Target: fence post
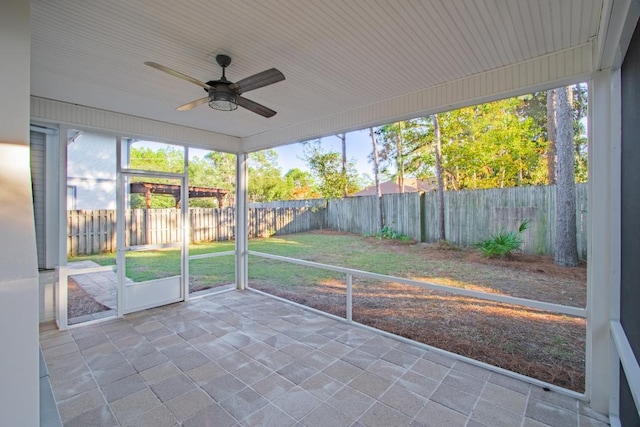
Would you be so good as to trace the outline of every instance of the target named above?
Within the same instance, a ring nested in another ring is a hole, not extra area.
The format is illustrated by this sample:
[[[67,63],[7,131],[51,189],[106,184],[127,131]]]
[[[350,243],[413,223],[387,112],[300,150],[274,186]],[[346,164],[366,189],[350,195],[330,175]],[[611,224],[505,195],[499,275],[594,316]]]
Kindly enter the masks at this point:
[[[419,214],[420,234],[420,242],[427,242],[426,230],[425,219],[426,212],[425,201],[425,193],[421,191],[419,199],[419,210],[420,216]]]
[[[352,323],[352,274],[347,273],[349,274],[346,274],[346,318],[349,323]]]

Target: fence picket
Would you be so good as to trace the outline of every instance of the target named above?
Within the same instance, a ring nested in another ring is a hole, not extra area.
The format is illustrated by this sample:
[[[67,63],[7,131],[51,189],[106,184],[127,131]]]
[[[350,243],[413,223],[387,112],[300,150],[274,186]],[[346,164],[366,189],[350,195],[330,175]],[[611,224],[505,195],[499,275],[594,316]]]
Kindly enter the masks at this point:
[[[500,230],[515,230],[524,219],[530,220],[530,228],[523,235],[525,253],[553,254],[555,238],[555,188],[546,186],[450,192],[445,192],[445,230],[448,241],[458,246],[470,246]],[[323,201],[313,200],[269,203],[262,207],[250,206],[248,214],[249,237],[254,238],[272,234],[284,235],[326,228],[366,235],[378,234],[376,195],[328,201],[325,206]],[[437,194],[433,192],[422,195],[415,193],[383,195],[382,208],[386,223],[397,232],[418,241],[435,242],[437,238]],[[116,217],[114,210],[85,211],[81,210],[69,210],[67,224],[67,249],[69,256],[115,251]],[[125,239],[128,245],[158,244],[178,241],[182,218],[176,209],[134,209],[125,211],[126,227]],[[235,239],[235,207],[219,208],[189,208],[190,242],[221,241]],[[577,249],[580,259],[587,259],[587,184],[578,184],[576,190]]]

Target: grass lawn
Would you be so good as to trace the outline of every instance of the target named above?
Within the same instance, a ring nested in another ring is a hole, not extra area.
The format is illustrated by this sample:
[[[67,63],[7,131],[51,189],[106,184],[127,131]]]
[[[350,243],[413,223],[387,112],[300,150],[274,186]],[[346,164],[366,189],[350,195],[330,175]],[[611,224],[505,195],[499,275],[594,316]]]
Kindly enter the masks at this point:
[[[354,277],[353,316],[356,321],[482,361],[578,391],[584,390],[585,320],[577,318],[427,290],[423,288]],[[586,305],[586,268],[557,268],[550,257],[517,255],[513,261],[487,260],[473,250],[460,250],[434,245],[411,244],[326,231],[249,240],[250,250],[435,283],[580,307]],[[343,274],[250,256],[249,261],[249,286],[340,316],[345,316],[345,278]],[[146,253],[128,252],[127,276],[138,281],[170,275],[179,263],[177,250],[166,250]],[[195,289],[234,282],[234,258],[230,256],[190,261],[190,282]],[[191,245],[190,254],[233,250],[233,242]],[[101,255],[81,258],[94,260],[100,264],[113,264],[115,255]]]
[[[134,251],[126,253],[126,276],[135,282],[140,282],[178,275],[180,274],[180,249],[164,249],[153,251]],[[226,285],[235,282],[235,259],[233,255],[213,258],[194,260],[189,262],[190,290],[192,292],[217,286]],[[191,244],[190,249],[190,255],[196,255],[234,250],[234,242],[216,242],[203,244]],[[67,261],[72,262],[86,260],[90,260],[104,266],[116,264],[116,253],[108,253],[96,255],[70,257]]]

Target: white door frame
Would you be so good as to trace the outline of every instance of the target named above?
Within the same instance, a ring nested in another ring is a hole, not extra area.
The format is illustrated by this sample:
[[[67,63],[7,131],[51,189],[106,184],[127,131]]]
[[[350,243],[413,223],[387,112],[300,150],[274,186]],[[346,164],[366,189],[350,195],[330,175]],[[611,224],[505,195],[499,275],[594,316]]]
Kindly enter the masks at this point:
[[[122,166],[122,154],[129,155],[122,152],[122,138],[117,137],[117,165],[116,216],[117,220],[116,229],[116,259],[118,283],[118,318],[129,313],[185,300],[187,294],[188,278],[188,245],[188,176],[187,161],[188,151],[185,146],[185,167],[182,173],[161,172],[129,169]],[[175,244],[144,245],[134,247],[126,245],[125,232],[126,221],[125,213],[127,192],[125,186],[125,177],[137,177],[142,177],[175,179],[180,181],[181,189],[180,196],[181,214],[180,242]],[[132,284],[126,282],[126,252],[134,250],[149,250],[166,248],[168,247],[180,247],[180,275],[176,276]],[[152,295],[156,299],[151,299]]]

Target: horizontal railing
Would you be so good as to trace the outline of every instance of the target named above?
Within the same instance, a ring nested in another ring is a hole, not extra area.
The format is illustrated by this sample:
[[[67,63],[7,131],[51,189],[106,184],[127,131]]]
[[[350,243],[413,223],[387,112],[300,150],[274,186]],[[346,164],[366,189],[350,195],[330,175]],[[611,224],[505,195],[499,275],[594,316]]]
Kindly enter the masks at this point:
[[[190,260],[194,260],[211,258],[220,257],[224,256],[235,255],[235,251],[225,251],[223,252],[216,252],[201,254],[195,255],[191,255],[187,258]]]
[[[534,309],[569,315],[582,318],[586,318],[586,309],[509,296],[505,295],[494,294],[443,285],[393,276],[375,273],[343,267],[329,265],[315,262],[281,256],[254,251],[248,251],[248,254],[260,257],[289,263],[346,274],[346,283],[347,311],[348,317],[352,310],[352,277],[355,276],[410,285],[417,286],[427,289],[445,292],[456,295],[464,296],[496,302],[516,305]]]
[[[314,268],[345,274],[346,292],[346,316],[342,317],[279,297],[251,288],[255,292],[272,296],[274,298],[304,307],[310,310],[324,315],[369,329],[398,340],[416,345],[416,341],[353,321],[353,277],[362,277],[417,286],[427,289],[445,292],[450,294],[468,296],[484,300],[517,305],[528,308],[564,314],[586,319],[586,309],[503,295],[498,295],[437,284],[375,273],[349,268],[330,265],[293,258],[253,251],[247,251],[248,255]],[[483,362],[422,343],[417,344],[434,351],[440,352],[456,359],[497,372],[501,374],[537,385],[580,400],[587,400],[587,395],[578,392]]]
[[[623,370],[637,410],[640,416],[640,366],[629,342],[626,334],[620,321],[616,320],[611,320],[610,325],[611,334],[615,345],[615,350]]]

